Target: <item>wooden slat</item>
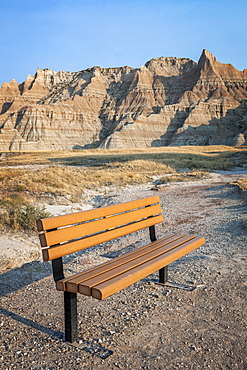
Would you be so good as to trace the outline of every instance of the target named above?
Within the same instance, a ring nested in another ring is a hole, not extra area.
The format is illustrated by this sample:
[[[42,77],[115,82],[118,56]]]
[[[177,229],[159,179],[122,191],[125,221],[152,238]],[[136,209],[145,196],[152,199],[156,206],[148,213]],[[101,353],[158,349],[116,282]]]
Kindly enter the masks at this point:
[[[135,209],[148,206],[152,204],[159,203],[159,196],[152,196],[154,197],[143,198],[138,200],[132,201],[110,206],[104,207],[99,208],[81,212],[73,213],[66,215],[52,217],[38,220],[37,225],[38,231],[43,231],[57,228],[82,222],[85,222],[94,219],[119,213],[124,212]]]
[[[127,271],[132,270],[136,267],[153,260],[159,256],[163,255],[169,251],[189,241],[194,241],[192,240],[196,237],[191,235],[186,235],[185,237],[169,243],[169,245],[162,246],[154,250],[152,250],[147,253],[118,266],[97,276],[91,278],[79,284],[79,293],[86,295],[91,296],[92,288],[95,286],[124,273]]]
[[[159,204],[152,206],[120,214],[105,218],[98,219],[95,221],[85,223],[74,226],[68,227],[45,233],[40,235],[40,241],[42,247],[50,246],[65,242],[74,239],[81,238],[87,236],[91,234],[95,234],[106,230],[124,225],[133,222],[137,222],[142,219],[155,215],[159,214],[162,212],[161,208]]]
[[[145,254],[148,249],[150,249],[150,245],[154,249],[159,247],[161,244],[168,243],[173,240],[180,238],[185,235],[172,234],[167,236],[164,238],[148,244],[135,250],[131,252],[126,253],[121,256],[116,258],[84,271],[60,280],[56,282],[56,290],[63,291],[67,290],[67,282],[71,283],[69,292],[78,292],[78,284],[88,278],[94,277],[103,271],[107,271],[114,267],[124,263],[127,259],[131,260],[137,255]]]
[[[155,242],[147,244],[145,246],[135,250],[104,264],[102,264],[81,274],[77,274],[72,277],[65,279],[61,282],[57,282],[57,287],[61,288],[57,290],[68,290],[66,291],[77,293],[79,284],[87,280],[86,284],[88,283],[88,279],[91,279],[103,273],[111,270],[115,268],[133,260],[141,256],[146,256],[146,254],[152,251],[156,251],[159,248],[168,244],[171,245],[171,242],[180,240],[185,235],[172,235],[172,236],[164,238]]]
[[[142,221],[104,232],[105,233],[98,234],[82,239],[50,248],[44,249],[42,251],[44,261],[48,261],[65,255],[70,254],[89,247],[114,239],[119,237],[142,229],[150,226],[154,225],[163,221],[163,215],[159,215],[157,216],[151,217]]]
[[[97,299],[101,300],[106,298],[126,287],[157,271],[166,265],[167,265],[185,255],[189,252],[205,243],[205,239],[200,237],[196,237],[193,241],[189,241],[170,251],[165,254],[153,259],[126,272],[102,283],[92,288],[92,296]],[[80,292],[80,285],[79,290]]]

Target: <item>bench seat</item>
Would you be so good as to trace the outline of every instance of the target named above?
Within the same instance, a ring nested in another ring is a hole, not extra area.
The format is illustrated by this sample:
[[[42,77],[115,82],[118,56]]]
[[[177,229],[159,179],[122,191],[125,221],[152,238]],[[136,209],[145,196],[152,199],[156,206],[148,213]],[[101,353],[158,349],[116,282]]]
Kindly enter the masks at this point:
[[[57,290],[83,294],[101,300],[106,298],[120,290],[155,272],[165,266],[176,260],[204,243],[205,239],[194,235],[183,235],[173,234],[157,241],[151,243],[115,259],[78,274],[60,280],[56,282],[56,286]]]

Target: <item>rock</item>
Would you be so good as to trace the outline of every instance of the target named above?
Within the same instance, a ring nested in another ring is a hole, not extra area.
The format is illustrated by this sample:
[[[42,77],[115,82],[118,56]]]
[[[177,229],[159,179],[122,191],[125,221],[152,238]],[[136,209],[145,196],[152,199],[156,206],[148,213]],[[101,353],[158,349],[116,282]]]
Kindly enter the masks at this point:
[[[3,83],[0,92],[0,151],[61,150],[99,147],[106,148],[120,148],[177,145],[246,145],[247,125],[247,69],[239,71],[230,64],[220,63],[207,49],[203,51],[198,63],[186,58],[162,57],[152,59],[140,68],[121,67],[117,68],[105,68],[95,67],[77,72],[55,72],[49,69],[37,69],[35,76],[28,75],[26,80],[21,84],[14,80],[9,83]]]

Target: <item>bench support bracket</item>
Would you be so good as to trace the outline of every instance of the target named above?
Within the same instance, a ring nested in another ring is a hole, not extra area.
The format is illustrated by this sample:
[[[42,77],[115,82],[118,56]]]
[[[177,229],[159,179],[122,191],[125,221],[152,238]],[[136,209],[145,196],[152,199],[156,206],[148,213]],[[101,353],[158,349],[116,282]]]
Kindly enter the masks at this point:
[[[164,284],[166,284],[168,281],[168,267],[166,266],[159,270],[159,283]],[[157,240],[155,231],[155,227],[154,225],[149,227],[149,233],[151,242],[153,242]]]
[[[64,278],[63,265],[62,257],[60,257],[53,260],[52,261],[53,277],[55,282],[57,282],[59,280]]]
[[[159,271],[159,283],[166,284],[168,281],[168,266],[166,266],[162,268]]]
[[[150,226],[149,229],[149,233],[151,242],[153,242],[157,240],[155,230],[155,226],[153,225],[154,226]]]
[[[77,310],[77,295],[78,294],[65,291],[64,292],[64,305],[65,325],[65,341],[72,343],[76,342],[78,339],[78,331]]]

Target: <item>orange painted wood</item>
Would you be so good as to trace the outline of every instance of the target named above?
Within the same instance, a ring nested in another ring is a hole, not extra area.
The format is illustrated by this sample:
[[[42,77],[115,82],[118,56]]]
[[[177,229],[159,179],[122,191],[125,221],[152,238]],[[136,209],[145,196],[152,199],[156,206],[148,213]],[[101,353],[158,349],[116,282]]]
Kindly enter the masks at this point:
[[[140,248],[126,254],[111,261],[107,262],[85,272],[75,275],[71,277],[57,282],[56,286],[58,290],[68,290],[66,291],[77,293],[79,284],[86,281],[87,286],[89,280],[98,276],[104,273],[129,262],[139,257],[144,256],[146,257],[147,253],[154,251],[157,253],[156,250],[162,246],[169,244],[169,247],[167,247],[167,250],[172,247],[171,242],[180,240],[185,235],[178,235],[174,234],[176,235],[169,236],[144,246]]]
[[[57,290],[62,291],[66,290],[77,293],[78,291],[78,284],[89,278],[96,276],[101,273],[109,270],[124,263],[129,260],[133,259],[137,256],[143,255],[149,251],[158,248],[163,244],[168,243],[182,237],[183,235],[172,234],[154,242],[139,248],[131,252],[126,253],[121,256],[114,259],[115,260],[108,261],[92,268],[79,273],[60,280],[56,282],[56,286]],[[68,282],[70,284],[68,290],[67,287]]]
[[[123,274],[127,271],[133,271],[139,265],[142,269],[142,265],[147,263],[149,261],[151,262],[159,256],[163,258],[164,254],[173,249],[189,241],[194,241],[192,240],[196,237],[191,235],[187,235],[177,240],[169,243],[169,244],[150,251],[144,255],[138,257],[116,267],[97,276],[91,278],[79,284],[79,293],[86,295],[91,296],[92,288],[95,286],[105,282],[106,281],[115,277]]]
[[[142,229],[150,226],[154,225],[163,221],[163,215],[159,215],[157,216],[151,217],[137,223],[130,224],[122,227],[111,230],[106,231],[106,232],[90,236],[86,238],[74,241],[69,243],[63,244],[49,248],[43,249],[42,252],[44,261],[48,261],[65,255],[70,254],[89,247],[114,239],[119,237]]]
[[[43,231],[57,228],[75,224],[88,221],[94,219],[112,215],[113,214],[124,212],[135,209],[148,206],[152,204],[159,203],[159,196],[151,196],[153,197],[143,198],[138,200],[132,201],[110,206],[104,207],[99,208],[81,212],[73,213],[66,215],[52,217],[38,220],[37,225],[38,231]]]
[[[99,284],[92,288],[92,296],[97,299],[102,300],[108,297],[126,287],[157,271],[163,267],[169,264],[190,252],[191,251],[204,244],[205,239],[200,237],[196,237],[191,241],[186,242],[178,247],[169,251],[163,255],[157,257],[152,260],[147,261],[147,262],[117,276],[100,284]],[[79,286],[79,293],[80,291],[80,284]]]
[[[125,213],[114,215],[110,217],[93,220],[89,222],[81,224],[75,226],[67,227],[42,234],[40,236],[41,247],[51,246],[71,240],[84,237],[89,235],[94,234],[117,227],[133,222],[137,222],[145,218],[162,213],[161,207],[157,204],[158,205],[154,205]]]

